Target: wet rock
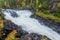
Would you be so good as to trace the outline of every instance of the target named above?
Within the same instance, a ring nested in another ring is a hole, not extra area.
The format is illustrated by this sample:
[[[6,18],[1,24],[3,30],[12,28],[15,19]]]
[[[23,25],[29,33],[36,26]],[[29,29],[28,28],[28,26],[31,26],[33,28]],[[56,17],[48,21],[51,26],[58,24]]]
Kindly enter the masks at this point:
[[[8,20],[5,22],[4,23],[4,29],[11,30],[18,28],[20,26],[15,25],[15,24]]]
[[[15,11],[9,11],[11,15],[11,16],[15,18],[15,17],[19,17],[18,16]]]
[[[42,35],[34,34],[36,33],[30,33],[32,34],[28,34],[26,35],[21,37],[20,40],[41,40],[42,39]],[[50,40],[50,39],[46,37],[48,39],[46,40]]]
[[[20,31],[16,31],[18,32],[16,37],[21,38],[23,36],[27,35],[29,33],[23,30],[18,30]]]
[[[0,39],[0,40],[4,40],[1,36]]]
[[[57,23],[50,19],[45,19],[41,17],[36,15],[32,15],[31,18],[34,18],[38,20],[41,24],[46,26],[52,29],[58,33],[60,34],[60,29],[59,31],[60,27],[60,23]]]

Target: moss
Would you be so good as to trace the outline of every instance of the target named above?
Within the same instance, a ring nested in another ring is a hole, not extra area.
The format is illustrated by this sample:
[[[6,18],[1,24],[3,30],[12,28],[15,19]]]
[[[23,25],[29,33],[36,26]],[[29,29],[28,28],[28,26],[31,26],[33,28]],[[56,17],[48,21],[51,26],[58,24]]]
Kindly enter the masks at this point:
[[[26,0],[23,0],[22,3],[22,7],[25,8],[26,6]]]
[[[37,14],[35,15],[37,15],[46,19],[49,19],[47,18],[51,19],[56,22],[60,22],[60,18],[57,18],[59,17],[52,15],[54,14],[49,13],[45,14],[44,12],[39,11],[35,13]]]
[[[40,40],[48,40],[46,36],[42,36],[42,39]]]
[[[1,16],[2,17],[6,16],[2,13]]]

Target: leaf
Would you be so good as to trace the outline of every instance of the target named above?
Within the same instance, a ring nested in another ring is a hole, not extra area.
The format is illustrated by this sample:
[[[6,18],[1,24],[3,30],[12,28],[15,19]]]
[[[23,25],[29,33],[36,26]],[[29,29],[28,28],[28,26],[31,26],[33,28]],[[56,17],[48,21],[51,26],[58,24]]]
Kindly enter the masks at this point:
[[[17,32],[18,31],[14,30],[12,32],[8,34],[7,38],[4,39],[6,40],[15,40],[15,35]]]

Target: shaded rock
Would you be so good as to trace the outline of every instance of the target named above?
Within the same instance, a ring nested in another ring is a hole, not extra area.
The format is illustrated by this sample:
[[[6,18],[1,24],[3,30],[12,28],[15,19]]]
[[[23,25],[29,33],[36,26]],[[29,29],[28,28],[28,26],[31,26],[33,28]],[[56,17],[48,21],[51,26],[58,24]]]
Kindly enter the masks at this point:
[[[26,35],[21,37],[20,40],[41,40],[42,39],[42,35],[34,34],[36,33],[30,33],[32,34],[28,34]],[[48,40],[50,40],[50,39],[46,37]]]
[[[12,17],[18,17],[18,16],[15,11],[8,11],[10,12]]]
[[[60,34],[60,23],[57,23],[50,19],[45,19],[41,17],[34,14],[34,15],[31,16],[31,18],[34,18],[38,20],[41,24],[42,25],[44,25],[52,29],[58,33]]]

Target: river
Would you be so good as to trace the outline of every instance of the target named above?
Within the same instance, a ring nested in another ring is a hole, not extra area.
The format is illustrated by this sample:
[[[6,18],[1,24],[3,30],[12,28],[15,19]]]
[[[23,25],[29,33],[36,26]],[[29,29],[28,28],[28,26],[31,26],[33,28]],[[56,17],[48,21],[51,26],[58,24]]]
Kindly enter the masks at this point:
[[[5,17],[4,18],[8,20],[10,20],[15,24],[21,27],[21,28],[29,33],[35,33],[47,36],[49,38],[52,40],[60,40],[60,35],[52,29],[45,25],[40,23],[37,19],[29,17],[34,13],[29,10],[15,10],[7,9],[3,11],[2,11],[5,15]]]

